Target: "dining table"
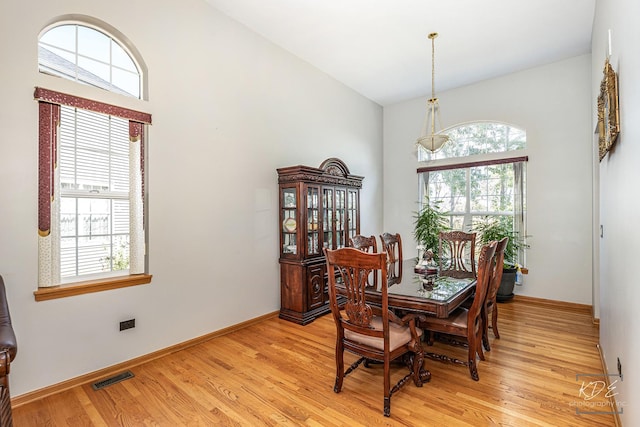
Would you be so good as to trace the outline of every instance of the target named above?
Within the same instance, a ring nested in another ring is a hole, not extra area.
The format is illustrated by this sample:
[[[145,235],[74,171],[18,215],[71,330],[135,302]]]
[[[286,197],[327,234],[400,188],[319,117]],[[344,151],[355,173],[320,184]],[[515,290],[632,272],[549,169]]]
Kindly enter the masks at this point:
[[[417,269],[415,259],[407,259],[402,262],[402,280],[388,287],[388,308],[434,316],[440,318],[446,318],[467,299],[475,292],[476,278],[457,278],[442,276]],[[379,289],[370,288],[366,292],[367,300],[373,303],[381,303],[381,293]]]

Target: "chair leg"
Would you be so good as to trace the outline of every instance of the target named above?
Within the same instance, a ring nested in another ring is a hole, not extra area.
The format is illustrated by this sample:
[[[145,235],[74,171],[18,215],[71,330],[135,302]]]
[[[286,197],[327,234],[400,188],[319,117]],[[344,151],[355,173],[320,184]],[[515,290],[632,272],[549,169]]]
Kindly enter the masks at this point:
[[[432,346],[434,342],[435,333],[432,331],[428,331],[428,334],[425,334],[425,337],[427,337],[427,345]]]
[[[499,339],[500,337],[497,325],[498,311],[497,304],[493,306],[492,315],[492,327],[495,338]]]
[[[474,381],[479,381],[479,377],[477,369],[477,364],[474,356],[474,358],[469,359],[469,369],[471,377]]]
[[[385,417],[390,417],[390,397],[386,397],[385,395],[384,400],[384,410],[383,412]]]
[[[488,333],[487,331],[483,331],[482,342],[482,347],[487,351],[491,351],[491,349],[488,337]]]
[[[6,426],[10,427],[13,426],[12,415],[12,411],[10,395],[9,389],[8,378],[5,376],[0,387],[0,426]],[[6,354],[6,363],[8,363],[4,366],[8,369],[9,358],[8,351]]]
[[[390,404],[391,393],[390,370],[390,365],[391,361],[389,359],[388,355],[386,353],[384,363],[384,407],[383,412],[385,417],[390,417]]]
[[[417,341],[412,348],[413,354],[405,359],[407,367],[411,370],[414,383],[417,387],[422,387],[424,382],[429,382],[431,373],[425,370],[424,369],[424,352],[420,341]]]
[[[490,345],[488,337],[488,309],[486,306],[484,307],[481,315],[482,323],[482,345],[478,347],[482,350],[482,346],[487,351],[491,351]],[[482,353],[481,360],[484,360],[484,356]]]
[[[468,364],[469,370],[471,377],[474,381],[479,381],[479,377],[477,369],[476,355],[478,354],[478,348],[481,353],[481,329],[477,335],[472,334],[472,333],[468,335],[469,348],[468,349]]]
[[[482,329],[478,335],[478,336],[476,341],[477,353],[481,361],[485,361],[484,349],[483,351],[484,337],[484,332]]]
[[[336,351],[335,355],[336,363],[336,377],[334,387],[334,392],[338,393],[342,390],[343,381],[345,373],[344,368],[344,350],[342,340],[338,339],[336,343]]]
[[[478,342],[477,349],[477,354],[481,361],[484,361],[485,359],[482,342],[484,341],[483,339]]]

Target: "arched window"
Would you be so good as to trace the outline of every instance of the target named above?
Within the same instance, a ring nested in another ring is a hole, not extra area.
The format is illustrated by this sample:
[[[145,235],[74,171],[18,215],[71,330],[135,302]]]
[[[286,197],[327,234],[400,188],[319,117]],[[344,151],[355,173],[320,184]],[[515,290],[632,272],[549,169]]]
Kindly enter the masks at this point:
[[[146,269],[145,194],[145,130],[151,122],[151,114],[106,102],[98,92],[93,100],[41,87],[37,87],[33,96],[39,102],[39,288],[48,288],[66,284],[85,285],[86,291],[76,291],[83,286],[75,286],[72,294],[96,291],[150,282]],[[38,62],[40,71],[130,97],[142,98],[142,69],[123,44],[100,28],[66,21],[43,31],[38,42]],[[65,291],[56,296],[51,292],[37,292],[36,300],[67,296]],[[118,33],[114,28],[109,33]]]
[[[133,58],[122,45],[116,39],[97,29],[78,24],[62,24],[51,28],[41,35],[38,45],[39,70],[44,73],[51,74],[101,88],[113,92],[135,97],[141,99],[141,74],[138,66]]]
[[[499,153],[505,153],[526,148],[526,133],[523,129],[504,123],[484,121],[479,121],[457,125],[444,129],[441,133],[448,135],[451,140],[439,151],[435,153],[429,153],[421,147],[420,160],[434,160],[473,156],[482,154]]]
[[[420,193],[421,205],[428,203],[447,215],[450,229],[470,231],[474,229],[478,223],[489,217],[496,218],[508,224],[520,236],[526,236],[526,163],[528,158],[522,154],[526,144],[526,133],[523,129],[503,123],[491,122],[474,122],[453,126],[442,132],[450,136],[450,141],[437,153],[428,153],[422,149],[421,157],[428,159],[418,170],[421,184]],[[522,252],[519,256],[520,263],[524,261]]]

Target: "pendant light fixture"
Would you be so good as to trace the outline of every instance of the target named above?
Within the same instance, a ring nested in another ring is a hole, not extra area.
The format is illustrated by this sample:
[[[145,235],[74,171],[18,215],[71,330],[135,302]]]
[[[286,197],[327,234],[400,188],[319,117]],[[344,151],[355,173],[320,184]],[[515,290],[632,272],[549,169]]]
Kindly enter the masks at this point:
[[[436,120],[438,120],[438,124],[440,127],[440,122],[438,98],[435,95],[435,38],[438,37],[438,33],[430,33],[428,36],[432,43],[432,83],[431,87],[432,91],[431,97],[427,102],[427,111],[421,135],[417,140],[416,144],[433,153],[441,149],[444,144],[450,140],[449,136],[440,133],[436,131]]]

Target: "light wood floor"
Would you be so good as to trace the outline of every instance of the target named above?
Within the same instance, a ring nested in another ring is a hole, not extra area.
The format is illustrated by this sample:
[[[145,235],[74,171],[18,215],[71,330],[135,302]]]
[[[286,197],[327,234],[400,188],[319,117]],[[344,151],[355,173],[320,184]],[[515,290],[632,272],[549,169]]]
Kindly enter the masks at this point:
[[[399,426],[615,426],[613,415],[576,414],[581,384],[575,374],[602,372],[597,346],[597,331],[587,310],[563,309],[534,302],[517,300],[499,305],[499,324],[501,339],[492,339],[492,350],[479,365],[480,382],[473,382],[466,367],[426,359],[426,366],[432,373],[432,380],[420,389],[409,383],[391,398],[391,418],[382,417],[381,367],[359,368],[346,378],[342,393],[334,394],[334,326],[331,316],[325,316],[306,326],[299,326],[276,317],[132,368],[135,377],[95,392],[89,383],[16,408],[13,413],[15,426],[261,426],[265,425],[358,426],[390,425]],[[427,349],[464,355],[465,350],[437,344]],[[405,372],[399,366],[394,372],[396,379]],[[347,362],[355,360],[354,356],[346,354]]]

